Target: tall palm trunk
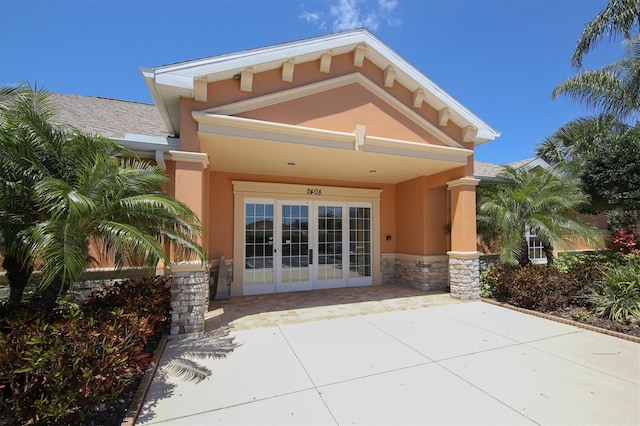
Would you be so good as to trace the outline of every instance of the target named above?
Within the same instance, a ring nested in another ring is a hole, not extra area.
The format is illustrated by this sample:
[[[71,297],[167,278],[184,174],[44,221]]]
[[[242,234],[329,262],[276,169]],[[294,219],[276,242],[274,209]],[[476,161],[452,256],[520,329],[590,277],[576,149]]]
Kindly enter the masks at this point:
[[[28,282],[28,280],[32,272],[32,267],[30,264],[25,266],[13,256],[9,254],[6,254],[3,259],[2,266],[5,270],[10,284],[10,288],[9,305],[18,305],[22,300],[23,294]]]
[[[55,308],[58,298],[66,293],[70,287],[68,280],[63,281],[58,275],[45,289],[43,289],[40,293],[41,298],[43,305],[46,309],[51,310]]]
[[[523,237],[521,241],[521,245],[522,253],[518,262],[520,266],[526,266],[531,264],[531,261],[529,255],[529,249],[527,240]]]
[[[554,263],[554,253],[553,248],[552,246],[547,244],[543,244],[543,250],[545,254],[547,261],[547,266],[552,266]]]

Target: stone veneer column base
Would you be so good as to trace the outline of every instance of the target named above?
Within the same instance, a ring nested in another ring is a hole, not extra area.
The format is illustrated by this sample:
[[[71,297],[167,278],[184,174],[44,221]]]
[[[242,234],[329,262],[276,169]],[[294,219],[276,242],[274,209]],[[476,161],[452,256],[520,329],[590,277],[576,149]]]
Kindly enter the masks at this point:
[[[476,252],[448,252],[449,258],[449,281],[451,297],[466,300],[480,299],[479,284],[479,257],[480,253]]]
[[[383,278],[383,283],[398,283],[410,287],[419,289],[424,291],[443,290],[447,288],[447,257],[443,255],[441,256],[426,256],[403,254],[396,254],[392,257],[388,255],[382,257],[381,267]]]
[[[171,291],[171,302],[172,314],[170,332],[170,338],[176,337],[180,335],[202,335],[205,330],[205,315],[208,309],[209,299],[209,272],[206,265],[197,262],[174,263],[169,267],[172,278]]]

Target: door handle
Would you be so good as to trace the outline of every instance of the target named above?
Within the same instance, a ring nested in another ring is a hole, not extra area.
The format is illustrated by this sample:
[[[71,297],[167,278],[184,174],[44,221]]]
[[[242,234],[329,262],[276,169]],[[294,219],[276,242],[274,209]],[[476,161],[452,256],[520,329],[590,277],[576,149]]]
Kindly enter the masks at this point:
[[[313,264],[313,249],[308,249],[308,263],[309,265]]]

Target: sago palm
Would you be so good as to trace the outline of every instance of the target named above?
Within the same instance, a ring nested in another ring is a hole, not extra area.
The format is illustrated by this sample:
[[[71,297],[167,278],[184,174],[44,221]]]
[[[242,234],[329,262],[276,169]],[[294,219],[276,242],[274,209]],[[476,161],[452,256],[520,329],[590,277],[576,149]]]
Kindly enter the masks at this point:
[[[162,192],[161,186],[167,180],[156,167],[137,160],[122,160],[99,153],[85,156],[77,165],[72,181],[50,177],[37,184],[35,188],[35,203],[47,210],[50,217],[34,226],[32,237],[34,242],[33,250],[43,262],[42,273],[42,285],[50,288],[45,299],[49,302],[55,300],[56,292],[64,291],[68,285],[77,281],[85,269],[89,255],[90,242],[102,247],[118,267],[142,261],[149,267],[155,267],[160,260],[170,261],[164,248],[166,244],[171,244],[177,256],[195,256],[204,260],[204,254],[197,243],[200,230],[197,225],[197,217],[187,206]]]
[[[526,233],[528,229],[539,238],[545,248],[548,262],[552,263],[552,250],[565,238],[575,236],[590,244],[597,243],[597,233],[593,227],[578,217],[577,210],[588,200],[576,184],[574,180],[563,174],[537,167],[532,169],[515,169],[507,167],[500,176],[503,180],[494,191],[488,191],[483,199],[479,200],[477,220],[482,224],[489,224],[498,232],[501,251],[501,260],[507,263],[525,265],[530,263]]]
[[[44,297],[50,306],[58,295],[77,280],[86,267],[90,242],[103,246],[119,267],[133,259],[153,267],[160,259],[169,260],[164,247],[171,242],[177,254],[204,259],[203,249],[198,245],[200,230],[197,218],[186,206],[161,191],[162,184],[167,180],[159,169],[138,160],[130,151],[108,139],[54,126],[50,122],[55,109],[50,106],[46,92],[25,87],[14,101],[9,102],[1,120],[0,148],[4,154],[0,157],[0,251],[4,256],[5,269],[13,268],[18,276],[28,278],[35,259],[43,264],[41,289],[49,288]],[[8,273],[12,290],[11,301],[20,301],[22,290]]]

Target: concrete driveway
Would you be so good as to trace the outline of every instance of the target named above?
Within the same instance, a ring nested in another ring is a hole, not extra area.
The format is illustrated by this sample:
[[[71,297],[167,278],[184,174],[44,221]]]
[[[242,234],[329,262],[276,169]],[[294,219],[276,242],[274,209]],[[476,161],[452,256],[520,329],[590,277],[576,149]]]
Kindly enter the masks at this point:
[[[640,424],[640,344],[532,316],[482,302],[470,302],[233,331],[226,339],[213,333],[198,339],[173,340],[169,342],[136,424],[191,425],[228,424],[474,424]],[[166,370],[168,363],[186,359],[212,371],[210,377],[199,382],[185,380]],[[197,359],[197,352],[208,354],[209,358]],[[236,347],[228,344],[231,336]]]

